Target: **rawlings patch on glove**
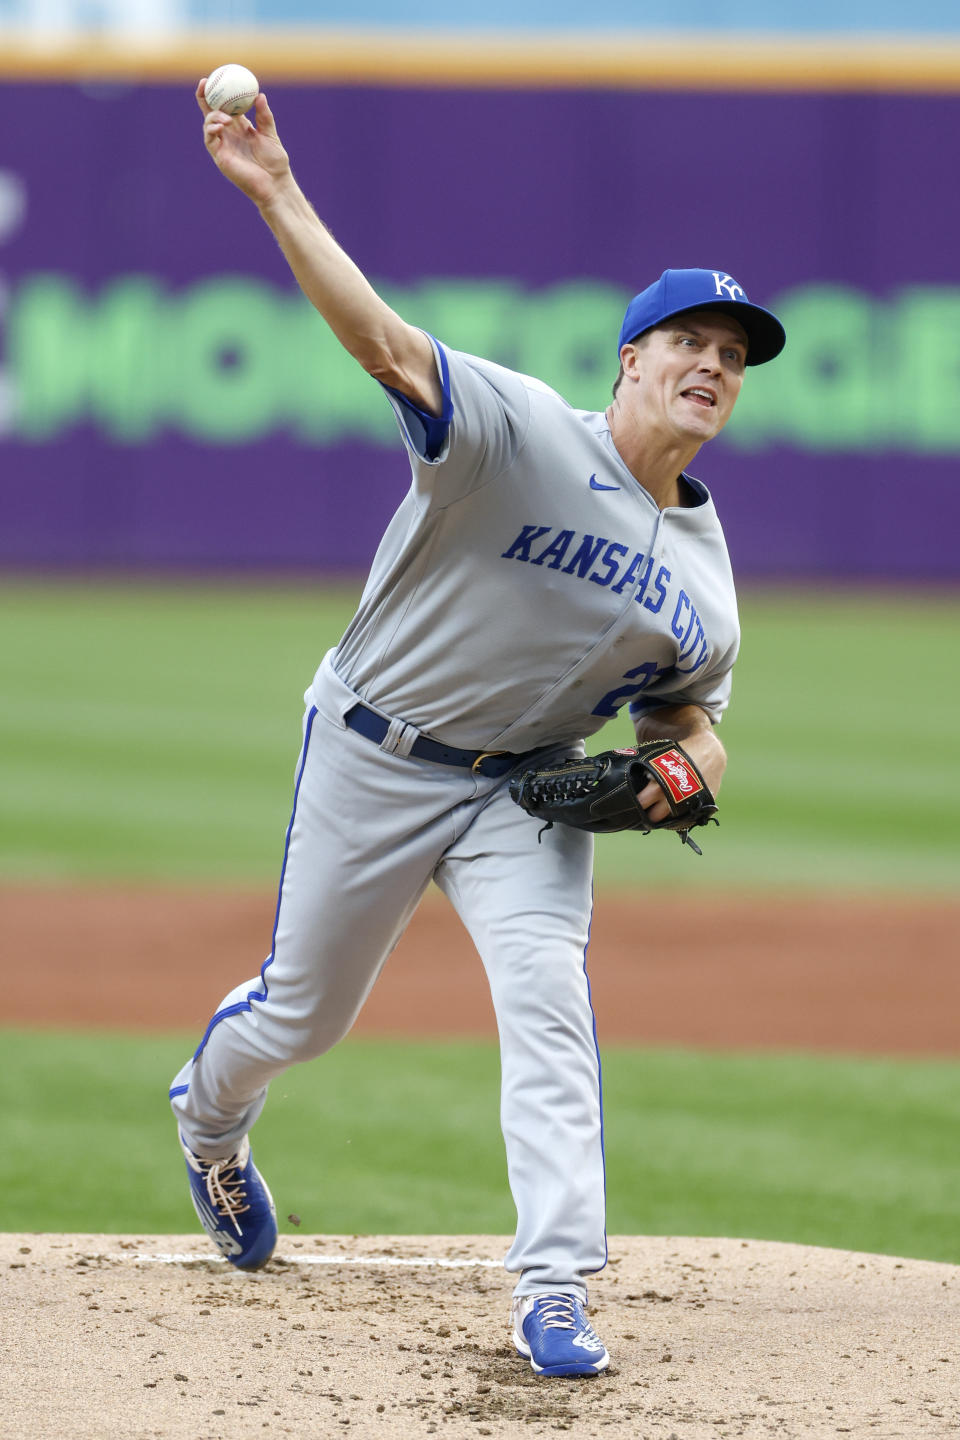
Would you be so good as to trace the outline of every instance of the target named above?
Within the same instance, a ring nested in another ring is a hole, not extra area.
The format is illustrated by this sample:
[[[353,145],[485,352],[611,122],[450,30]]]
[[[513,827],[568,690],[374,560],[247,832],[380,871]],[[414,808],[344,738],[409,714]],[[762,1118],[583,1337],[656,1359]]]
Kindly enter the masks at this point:
[[[572,760],[538,770],[527,770],[509,781],[511,798],[534,818],[544,821],[547,829],[557,822],[599,834],[635,828],[646,834],[654,830],[672,830],[698,854],[703,854],[688,832],[711,821],[718,824],[716,802],[696,764],[676,741],[656,740],[630,748],[610,750],[593,757]],[[652,779],[658,784],[670,808],[670,815],[661,821],[652,821],[639,803],[638,795]]]

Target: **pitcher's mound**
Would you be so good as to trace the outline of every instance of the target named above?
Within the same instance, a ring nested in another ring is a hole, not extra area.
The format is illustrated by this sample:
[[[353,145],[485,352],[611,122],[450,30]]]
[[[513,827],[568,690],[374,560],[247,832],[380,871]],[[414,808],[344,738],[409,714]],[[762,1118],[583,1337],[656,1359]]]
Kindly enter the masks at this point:
[[[0,1436],[82,1440],[235,1440],[270,1437],[538,1436],[565,1429],[582,1436],[693,1440],[703,1437],[942,1437],[960,1430],[960,1267],[767,1242],[639,1237],[611,1239],[609,1268],[591,1283],[591,1315],[613,1358],[607,1374],[588,1380],[537,1379],[508,1343],[507,1316],[512,1279],[501,1269],[504,1237],[282,1237],[277,1258],[258,1274],[244,1275],[213,1257],[203,1236],[0,1235],[3,1294]]]

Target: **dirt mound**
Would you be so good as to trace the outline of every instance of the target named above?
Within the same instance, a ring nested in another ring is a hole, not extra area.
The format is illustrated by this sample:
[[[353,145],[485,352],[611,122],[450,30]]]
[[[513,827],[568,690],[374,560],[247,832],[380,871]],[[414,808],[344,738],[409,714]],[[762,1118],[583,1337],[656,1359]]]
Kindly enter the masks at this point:
[[[613,1358],[608,1373],[590,1380],[542,1380],[514,1354],[506,1326],[511,1280],[499,1265],[508,1241],[497,1237],[283,1237],[279,1256],[257,1275],[241,1275],[213,1256],[204,1237],[0,1235],[0,1269],[4,1275],[0,1435],[49,1440],[246,1440],[256,1435],[408,1437],[415,1434],[518,1436],[572,1430],[579,1436],[687,1440],[728,1436],[818,1436],[941,1437],[956,1430],[959,1394],[960,1267],[771,1243],[705,1239],[637,1238],[611,1240],[611,1265],[591,1286],[592,1314]]]

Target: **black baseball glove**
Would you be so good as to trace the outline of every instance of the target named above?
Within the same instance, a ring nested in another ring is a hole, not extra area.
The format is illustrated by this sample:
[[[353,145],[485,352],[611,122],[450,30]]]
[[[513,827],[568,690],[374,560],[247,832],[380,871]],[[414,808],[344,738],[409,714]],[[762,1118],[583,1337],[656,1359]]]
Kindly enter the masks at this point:
[[[717,804],[696,764],[677,742],[665,739],[643,743],[634,748],[609,750],[593,757],[571,760],[538,770],[527,770],[509,781],[511,798],[533,817],[546,822],[545,829],[558,822],[599,834],[634,828],[646,834],[654,830],[674,830],[698,855],[703,853],[689,835],[691,829],[712,822],[717,823]],[[652,779],[658,784],[670,808],[669,817],[653,822],[639,804],[638,795]]]

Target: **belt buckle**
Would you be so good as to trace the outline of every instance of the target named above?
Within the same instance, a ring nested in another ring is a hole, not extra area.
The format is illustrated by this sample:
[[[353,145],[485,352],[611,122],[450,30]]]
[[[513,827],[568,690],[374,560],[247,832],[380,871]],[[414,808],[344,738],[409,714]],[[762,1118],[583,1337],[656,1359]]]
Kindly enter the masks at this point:
[[[471,772],[475,774],[478,773],[479,768],[485,759],[503,755],[507,751],[490,751],[479,754],[471,765]]]

